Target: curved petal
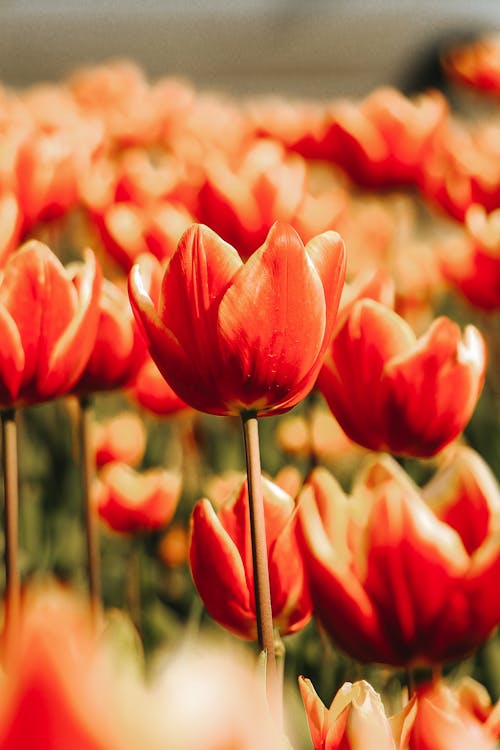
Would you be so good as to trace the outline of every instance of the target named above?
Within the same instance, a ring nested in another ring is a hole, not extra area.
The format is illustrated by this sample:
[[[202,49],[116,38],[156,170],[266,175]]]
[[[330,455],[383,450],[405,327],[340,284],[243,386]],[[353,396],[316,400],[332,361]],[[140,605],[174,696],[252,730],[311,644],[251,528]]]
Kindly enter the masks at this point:
[[[42,399],[61,395],[69,391],[80,376],[90,356],[95,341],[99,317],[99,298],[102,280],[102,272],[93,252],[87,248],[85,252],[85,261],[80,267],[75,278],[75,288],[71,285],[73,289],[78,290],[77,304],[67,325],[61,330],[44,366],[40,363],[37,375],[37,397]]]
[[[189,555],[192,576],[199,593],[208,611],[215,620],[242,637],[252,639],[256,638],[256,616],[251,604],[242,561],[236,546],[222,526],[216,514],[208,500],[202,500],[196,505],[192,515]]]
[[[298,382],[309,375],[320,353],[325,334],[326,314],[324,292],[321,281],[295,230],[288,226],[277,223],[272,228],[265,243],[234,276],[232,283],[222,298],[217,321],[220,356],[228,373],[227,388],[232,390],[232,400],[242,408],[267,407],[280,403],[296,391]]]
[[[326,307],[326,313],[325,332],[322,349],[323,353],[330,342],[335,323],[346,272],[346,252],[344,243],[338,232],[328,231],[313,238],[306,244],[305,248],[315,267],[322,282]]]
[[[407,323],[394,312],[375,300],[363,299],[354,304],[344,324],[334,337],[318,379],[318,386],[325,397],[332,412],[348,436],[357,443],[374,450],[387,449],[387,428],[386,397],[380,383],[386,362],[402,352],[406,352],[415,342],[415,336]]]
[[[12,406],[16,401],[23,374],[25,362],[25,358],[20,335],[15,323],[7,309],[0,305],[0,340],[2,343],[0,349],[0,404],[6,406]]]

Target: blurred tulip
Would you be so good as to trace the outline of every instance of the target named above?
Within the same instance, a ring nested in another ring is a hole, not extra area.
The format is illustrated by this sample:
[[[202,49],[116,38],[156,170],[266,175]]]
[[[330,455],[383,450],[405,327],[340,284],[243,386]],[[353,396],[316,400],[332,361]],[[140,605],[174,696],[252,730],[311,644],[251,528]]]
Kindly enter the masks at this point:
[[[157,530],[167,525],[174,515],[181,491],[181,479],[178,474],[159,469],[150,469],[139,473],[125,463],[113,462],[106,465],[100,473],[94,492],[99,515],[113,531],[121,533],[137,533]]]
[[[30,591],[24,603],[19,629],[11,652],[4,654],[4,671],[0,685],[0,750],[25,750],[29,748],[87,750],[125,750],[134,746],[117,715],[113,687],[114,679],[104,659],[103,651],[93,633],[88,612],[75,597],[59,589],[42,589],[36,592]]]
[[[459,238],[453,237],[443,243],[441,252],[442,256],[442,266],[444,274],[474,306],[488,310],[500,309],[500,207],[488,215],[482,206],[474,204],[466,211],[465,222],[466,235]]]
[[[148,355],[145,361],[140,368],[134,380],[133,387],[128,391],[131,398],[141,406],[156,415],[163,416],[174,414],[189,408],[185,402],[181,400],[164,379],[154,362]]]
[[[159,303],[155,305],[148,292],[148,282],[137,267],[132,270],[129,281],[132,306],[148,340],[151,354],[166,380],[184,401],[200,411],[223,415],[251,412],[261,415],[281,413],[293,407],[309,393],[315,381],[332,332],[345,271],[345,252],[343,242],[335,232],[329,232],[312,239],[305,248],[292,227],[277,223],[272,228],[264,245],[244,264],[234,249],[204,225],[194,225],[183,236],[165,272]]]
[[[404,750],[407,746],[417,711],[416,700],[412,699],[399,714],[387,719],[380,695],[364,680],[353,683],[346,682],[337,693],[327,709],[316,693],[310,680],[300,676],[299,685],[306,712],[314,750]]]
[[[20,208],[16,197],[13,192],[5,192],[0,197],[0,267],[4,265],[7,259],[18,246],[21,232],[22,218]]]
[[[298,154],[287,154],[277,141],[261,139],[252,144],[236,169],[232,168],[222,153],[209,159],[206,168],[206,178],[199,194],[198,216],[227,242],[237,248],[242,257],[247,257],[265,242],[266,237],[275,221],[286,222],[293,226],[306,241],[318,234],[334,227],[337,219],[344,209],[346,198],[340,189],[330,189],[322,203],[309,192],[307,163]]]
[[[207,499],[201,500],[195,507],[191,520],[190,557],[191,572],[198,591],[210,615],[223,626],[241,637],[256,640],[257,634],[248,495],[246,480],[238,491],[216,511]],[[263,477],[264,509],[273,619],[282,634],[295,632],[305,626],[311,615],[311,606],[295,534],[294,500],[276,485]]]
[[[179,566],[186,562],[188,558],[188,552],[189,542],[187,529],[182,524],[173,524],[166,532],[159,543],[158,550],[158,554],[163,563],[170,568],[174,568]]]
[[[347,499],[334,478],[321,468],[313,471],[299,498],[299,509],[302,549],[316,615],[326,630],[349,655],[361,661],[397,665],[434,664],[462,658],[485,640],[500,621],[500,601],[496,593],[500,564],[500,543],[497,531],[500,520],[500,494],[494,480],[484,481],[484,469],[475,462],[466,466],[461,458],[439,471],[423,494],[432,498],[431,508],[424,500],[422,494],[393,459],[383,455],[370,461],[355,483],[351,498]]]
[[[377,188],[416,182],[421,162],[425,160],[435,137],[444,126],[448,112],[448,105],[444,96],[438,91],[428,91],[414,98],[408,98],[395,89],[387,87],[377,89],[360,103],[347,100],[334,101],[330,107],[327,115],[329,123],[326,138],[331,145],[331,158],[344,169],[357,182],[365,186]]]
[[[500,97],[500,35],[496,34],[486,35],[472,42],[452,46],[442,57],[442,65],[445,74],[452,80],[473,89],[496,97]]]
[[[129,412],[124,412],[108,419],[95,423],[92,432],[92,440],[94,447],[97,467],[99,468],[110,462],[116,461],[125,463],[131,466],[136,466],[143,458],[146,446],[146,431],[143,420],[136,414]]]
[[[436,319],[425,335],[418,340],[409,325],[398,315],[379,303],[367,299],[356,302],[340,329],[335,333],[318,380],[318,385],[334,415],[347,435],[362,446],[374,450],[386,450],[397,454],[423,457],[435,455],[460,434],[471,417],[483,385],[486,362],[486,345],[479,331],[472,324],[466,327],[463,337],[457,324],[444,316]]]
[[[468,750],[495,750],[498,746],[498,739],[500,735],[500,702],[493,708],[485,687],[467,677],[454,689],[441,680],[418,689],[418,710],[410,742],[410,750]]]
[[[100,391],[124,389],[131,384],[147,355],[147,350],[142,336],[136,324],[126,292],[108,280],[104,279],[99,300],[100,313],[96,339],[89,359],[73,391],[82,396]]]
[[[5,407],[45,401],[66,394],[79,378],[86,365],[95,341],[99,316],[99,296],[101,285],[101,273],[91,250],[86,251],[84,264],[74,264],[72,269],[65,270],[57,258],[46,245],[33,240],[27,243],[7,261],[0,282],[0,317],[3,341],[0,362],[0,404]]]

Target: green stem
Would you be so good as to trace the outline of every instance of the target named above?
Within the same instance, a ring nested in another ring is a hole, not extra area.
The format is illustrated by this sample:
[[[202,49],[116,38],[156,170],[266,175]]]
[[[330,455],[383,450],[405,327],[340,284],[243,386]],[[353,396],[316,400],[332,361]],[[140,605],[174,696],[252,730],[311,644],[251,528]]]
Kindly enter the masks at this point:
[[[259,646],[266,654],[266,668],[268,697],[273,710],[277,704],[277,670],[275,654],[273,624],[267,551],[263,493],[262,488],[260,454],[257,416],[252,412],[246,412],[241,414],[244,436],[247,472],[254,583],[257,629]]]
[[[125,594],[126,605],[130,618],[141,637],[142,622],[141,583],[141,539],[132,537],[130,541],[131,542],[130,553],[128,557],[126,565]]]
[[[85,512],[85,518],[88,582],[91,611],[94,625],[97,623],[101,608],[100,561],[98,520],[92,499],[92,485],[95,473],[95,458],[91,435],[92,412],[90,398],[82,397],[79,401],[79,417],[80,446],[82,465],[82,476]]]
[[[8,654],[13,639],[18,629],[21,593],[21,585],[18,558],[18,531],[19,519],[18,476],[17,443],[17,430],[14,409],[3,411],[1,416],[2,426],[2,456],[4,480],[5,556],[5,574],[6,578],[5,599],[5,617],[4,626],[5,646]]]

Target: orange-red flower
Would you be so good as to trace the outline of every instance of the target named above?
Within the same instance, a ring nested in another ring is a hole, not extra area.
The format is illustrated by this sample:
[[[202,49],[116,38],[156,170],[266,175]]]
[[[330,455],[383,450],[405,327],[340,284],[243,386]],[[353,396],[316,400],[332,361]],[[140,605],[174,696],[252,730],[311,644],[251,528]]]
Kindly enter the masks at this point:
[[[196,505],[192,515],[189,557],[192,575],[199,593],[208,611],[215,620],[229,630],[244,638],[257,639],[257,632],[248,495],[246,480],[239,490],[216,511],[206,498]],[[273,620],[282,634],[295,632],[304,626],[311,617],[311,605],[295,533],[295,504],[290,496],[270,481],[263,479],[264,506]]]
[[[113,417],[94,424],[92,432],[92,441],[94,446],[97,466],[99,468],[113,461],[120,461],[134,467],[142,460],[146,446],[146,431],[143,420],[136,414],[129,412],[123,412]]]
[[[15,643],[4,657],[2,679],[0,687],[0,750],[12,750],[70,748],[74,750],[120,750],[134,747],[116,716],[117,702],[113,691],[116,675],[112,675],[103,658],[102,650],[92,632],[89,614],[79,601],[62,591],[42,589],[41,593],[29,592],[28,600],[24,605]]]
[[[141,472],[136,471],[126,464],[119,462],[110,462],[101,471],[95,487],[95,498],[99,515],[112,530],[122,533],[133,533],[157,530],[169,523],[173,516],[181,493],[181,479],[178,474],[161,469],[151,469]]]
[[[429,153],[434,139],[446,122],[448,107],[446,100],[439,91],[430,91],[411,99],[406,97],[395,89],[386,87],[378,89],[360,103],[343,100],[333,102],[328,113],[329,124],[327,140],[331,145],[331,158],[346,170],[353,179],[363,185],[380,188],[393,185],[416,182],[421,163]]]
[[[104,279],[99,300],[99,320],[96,338],[90,357],[80,377],[73,390],[80,394],[89,394],[95,392],[125,388],[131,384],[142,363],[146,359],[147,353],[143,338],[136,324],[126,292],[107,279]]]
[[[385,450],[398,454],[424,457],[434,455],[459,435],[471,417],[483,385],[486,361],[486,345],[479,331],[472,324],[466,327],[463,336],[458,325],[446,317],[437,318],[419,340],[408,324],[392,310],[375,301],[364,299],[354,304],[341,328],[335,333],[318,380],[318,385],[340,425],[351,439],[372,450]]]
[[[465,218],[466,235],[458,239],[454,237],[443,245],[442,269],[444,274],[473,305],[488,310],[500,309],[500,208],[488,214],[482,206],[474,203],[467,211]]]
[[[442,63],[445,74],[458,83],[496,97],[500,96],[500,34],[493,34],[479,38],[471,43],[453,47],[442,56]]]
[[[146,360],[142,365],[134,380],[133,387],[128,391],[131,398],[144,408],[153,413],[162,416],[170,415],[189,408],[185,402],[181,400],[164,379],[151,357],[147,356]]]
[[[95,340],[99,315],[98,303],[101,284],[101,273],[92,251],[87,251],[84,263],[75,265],[67,271],[46,245],[33,240],[27,243],[7,261],[0,282],[0,330],[2,343],[0,361],[0,405],[8,406],[45,401],[66,394],[79,378],[88,360]]]
[[[314,750],[404,750],[407,746],[416,714],[416,700],[412,699],[397,715],[387,718],[380,696],[369,683],[363,680],[354,683],[346,682],[336,694],[328,708],[322,702],[316,693],[310,680],[300,676],[299,685],[306,712]]]
[[[498,746],[497,741],[500,736],[500,701],[493,707],[487,691],[482,685],[469,678],[465,678],[455,688],[440,680],[430,685],[426,685],[418,690],[418,710],[411,737],[410,750],[468,750],[495,750]]]
[[[496,593],[500,568],[500,541],[496,532],[500,519],[500,492],[491,474],[478,457],[471,460],[459,452],[452,462],[439,471],[427,487],[420,491],[394,460],[387,456],[374,458],[357,479],[350,500],[346,497],[335,479],[323,469],[314,470],[299,498],[299,509],[302,549],[316,614],[325,629],[348,654],[362,661],[392,664],[439,663],[464,657],[485,640],[500,620],[500,601]]]
[[[129,281],[132,306],[148,340],[151,354],[166,380],[184,401],[198,410],[220,415],[253,412],[262,415],[281,413],[296,405],[313,387],[332,332],[345,271],[345,250],[341,239],[335,232],[328,232],[313,239],[305,247],[296,232],[287,225],[276,223],[271,230],[264,245],[244,264],[234,249],[204,225],[193,225],[183,236],[165,271],[159,302],[156,306],[148,292],[148,281],[137,266],[132,270]]]

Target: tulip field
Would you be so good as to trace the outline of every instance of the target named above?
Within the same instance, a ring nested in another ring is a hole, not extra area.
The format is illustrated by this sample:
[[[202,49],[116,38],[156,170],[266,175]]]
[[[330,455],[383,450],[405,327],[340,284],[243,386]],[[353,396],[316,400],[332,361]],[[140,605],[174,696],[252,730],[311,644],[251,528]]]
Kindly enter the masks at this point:
[[[0,750],[492,750],[500,746],[500,155],[500,36],[450,46],[440,57],[444,86],[412,94],[382,86],[361,99],[295,100],[274,95],[239,99],[168,76],[151,81],[133,61],[115,61],[76,70],[62,80],[20,88],[0,87],[0,399],[2,464]]]

